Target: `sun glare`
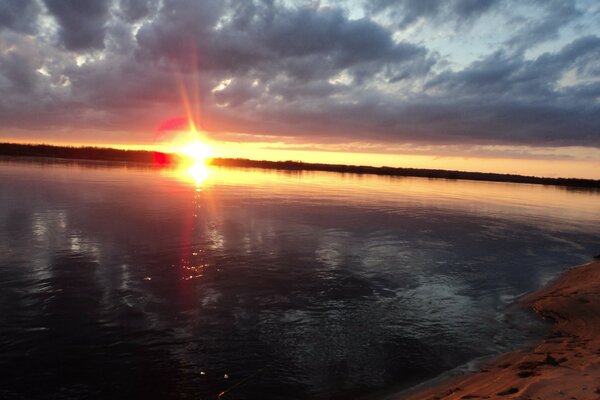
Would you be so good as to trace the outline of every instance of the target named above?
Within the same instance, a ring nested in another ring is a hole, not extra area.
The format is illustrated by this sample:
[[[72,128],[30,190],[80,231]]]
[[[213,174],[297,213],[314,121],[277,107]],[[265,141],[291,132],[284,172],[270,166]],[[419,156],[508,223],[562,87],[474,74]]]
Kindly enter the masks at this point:
[[[161,151],[175,155],[175,176],[180,180],[187,182],[192,182],[198,190],[209,176],[209,169],[206,161],[212,157],[212,151],[208,144],[203,142],[201,134],[194,129],[184,130],[183,131],[166,129],[162,134],[159,141],[158,140]]]
[[[200,188],[204,182],[208,178],[209,172],[208,167],[202,162],[196,162],[191,165],[185,170],[187,177],[191,179],[195,183],[196,188]]]
[[[207,178],[209,173],[206,162],[212,155],[211,149],[205,144],[198,139],[193,139],[188,141],[184,141],[179,144],[177,144],[174,152],[182,157],[179,168],[182,173],[186,176],[188,180],[192,180],[198,189]]]
[[[184,171],[188,178],[192,180],[198,189],[207,178],[209,173],[206,162],[212,155],[210,147],[203,143],[198,139],[191,139],[193,140],[184,141],[176,146],[175,153],[176,153],[183,157],[180,168]]]
[[[211,157],[212,154],[210,149],[207,145],[203,143],[198,140],[195,140],[179,145],[176,151],[178,154],[182,155],[195,163],[206,163],[206,160]]]
[[[180,179],[187,181],[193,181],[198,191],[210,173],[206,161],[212,157],[212,151],[204,139],[203,130],[198,131],[200,116],[198,92],[188,93],[188,87],[198,87],[197,82],[191,85],[186,85],[185,80],[181,77],[177,81],[183,108],[185,112],[185,117],[179,116],[164,121],[158,129],[158,135],[156,142],[161,151],[174,155],[173,159],[176,163],[176,175]]]

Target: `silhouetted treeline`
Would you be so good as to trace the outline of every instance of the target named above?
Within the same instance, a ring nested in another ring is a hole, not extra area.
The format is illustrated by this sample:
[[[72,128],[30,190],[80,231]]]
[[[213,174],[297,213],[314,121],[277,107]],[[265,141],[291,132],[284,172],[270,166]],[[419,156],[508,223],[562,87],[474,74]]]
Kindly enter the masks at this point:
[[[154,163],[158,157],[169,157],[166,154],[140,150],[124,150],[109,148],[89,147],[56,146],[43,144],[39,145],[4,143],[0,143],[0,155],[38,157],[45,157],[71,159],[86,160],[116,161],[125,162]]]
[[[260,161],[244,159],[213,158],[209,163],[216,166],[244,167],[274,169],[293,171],[325,171],[345,173],[397,176],[471,180],[553,185],[563,186],[569,188],[600,189],[600,180],[568,178],[547,178],[509,174],[488,173],[430,169],[360,166],[333,164],[307,163],[296,161]],[[122,150],[109,148],[87,147],[65,147],[61,146],[0,143],[0,155],[61,158],[70,159],[111,161],[166,164],[174,160],[177,156],[170,154],[139,150]]]
[[[432,169],[421,169],[409,168],[360,166],[333,164],[307,163],[296,161],[284,161],[280,162],[270,161],[258,161],[246,159],[222,159],[216,158],[210,161],[212,165],[223,166],[261,168],[302,171],[327,171],[343,173],[368,174],[395,176],[418,177],[449,179],[455,179],[502,182],[556,185],[570,187],[600,189],[600,180],[569,178],[545,178],[530,176],[507,174],[472,172]]]

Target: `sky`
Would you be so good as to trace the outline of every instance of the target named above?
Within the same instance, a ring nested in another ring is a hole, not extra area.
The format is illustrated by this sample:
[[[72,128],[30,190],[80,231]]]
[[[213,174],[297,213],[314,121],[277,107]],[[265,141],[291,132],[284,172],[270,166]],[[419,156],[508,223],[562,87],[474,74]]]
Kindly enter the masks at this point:
[[[85,145],[89,144],[147,148],[161,142],[171,122],[191,117],[216,156],[467,170],[600,179],[600,2],[593,0],[247,0],[1,0],[0,5],[0,141]]]

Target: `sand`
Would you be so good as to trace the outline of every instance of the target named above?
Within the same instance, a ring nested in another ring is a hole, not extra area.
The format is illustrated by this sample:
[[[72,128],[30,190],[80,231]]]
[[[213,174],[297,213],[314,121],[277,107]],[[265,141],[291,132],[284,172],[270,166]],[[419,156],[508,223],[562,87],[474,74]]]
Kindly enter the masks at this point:
[[[522,299],[520,303],[532,307],[542,318],[554,320],[553,332],[542,342],[530,349],[505,354],[484,365],[479,372],[472,372],[415,392],[396,397],[400,399],[546,399],[600,399],[600,259],[591,263],[572,268],[546,287]]]

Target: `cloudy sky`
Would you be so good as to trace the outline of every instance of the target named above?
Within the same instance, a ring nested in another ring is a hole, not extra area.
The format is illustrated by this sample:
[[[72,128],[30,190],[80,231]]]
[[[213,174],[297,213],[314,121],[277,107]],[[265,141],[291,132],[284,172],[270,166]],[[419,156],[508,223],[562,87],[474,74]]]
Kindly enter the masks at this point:
[[[416,166],[558,175],[600,177],[600,3],[596,0],[312,0],[1,0],[0,9],[0,140],[52,143],[148,145],[154,143],[160,129],[168,121],[191,113],[219,154],[263,158]]]

